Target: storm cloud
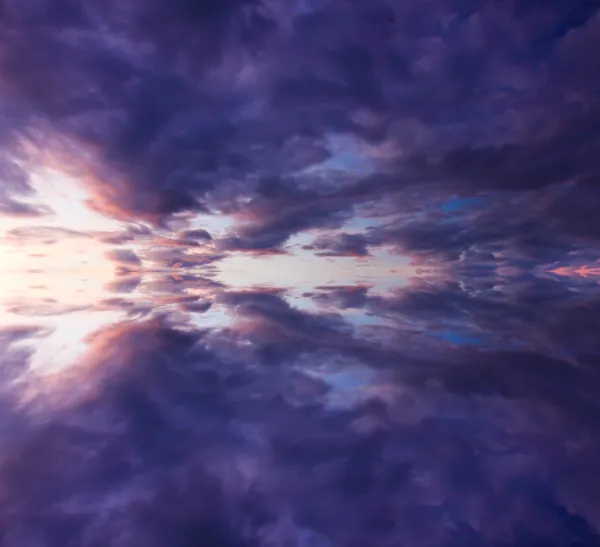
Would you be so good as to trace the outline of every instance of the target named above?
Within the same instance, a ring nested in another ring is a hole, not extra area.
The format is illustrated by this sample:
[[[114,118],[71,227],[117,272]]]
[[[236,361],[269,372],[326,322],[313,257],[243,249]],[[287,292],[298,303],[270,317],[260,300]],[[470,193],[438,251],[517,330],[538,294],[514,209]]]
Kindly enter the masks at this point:
[[[387,215],[406,214],[406,196],[419,194],[409,212],[414,217],[425,204],[456,197],[509,192],[522,205],[513,216],[526,219],[534,207],[527,192],[555,188],[573,194],[569,208],[562,201],[548,204],[556,224],[596,243],[598,231],[584,219],[596,213],[598,200],[577,198],[594,191],[590,182],[599,175],[598,154],[597,64],[590,60],[600,20],[594,2],[544,2],[526,8],[515,2],[468,2],[464,0],[433,0],[427,3],[375,1],[365,6],[345,1],[288,3],[232,0],[210,8],[182,0],[175,2],[129,2],[126,9],[112,2],[60,5],[50,2],[4,3],[1,39],[5,45],[0,67],[5,83],[2,92],[5,104],[19,106],[19,123],[9,123],[3,137],[8,143],[26,136],[41,145],[46,134],[68,146],[71,154],[90,149],[83,164],[94,173],[89,186],[95,208],[117,218],[162,223],[175,213],[187,211],[231,215],[235,224],[220,245],[223,249],[250,250],[280,248],[290,236],[312,228],[337,228],[361,206],[381,202]],[[459,250],[478,244],[480,231],[473,228],[471,236],[449,242]],[[394,220],[397,229],[413,234],[415,218]],[[406,251],[420,253],[422,247],[407,243]],[[332,137],[355,143],[332,146]],[[512,229],[500,226],[497,237]],[[453,229],[469,229],[469,221]]]

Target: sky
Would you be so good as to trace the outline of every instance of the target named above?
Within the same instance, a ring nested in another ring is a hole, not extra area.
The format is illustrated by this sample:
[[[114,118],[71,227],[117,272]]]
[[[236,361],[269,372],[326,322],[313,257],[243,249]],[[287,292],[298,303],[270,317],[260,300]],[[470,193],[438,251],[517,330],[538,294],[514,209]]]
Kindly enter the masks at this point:
[[[0,547],[363,547],[592,547],[600,545],[600,375],[600,56],[600,1],[581,0],[0,0]]]

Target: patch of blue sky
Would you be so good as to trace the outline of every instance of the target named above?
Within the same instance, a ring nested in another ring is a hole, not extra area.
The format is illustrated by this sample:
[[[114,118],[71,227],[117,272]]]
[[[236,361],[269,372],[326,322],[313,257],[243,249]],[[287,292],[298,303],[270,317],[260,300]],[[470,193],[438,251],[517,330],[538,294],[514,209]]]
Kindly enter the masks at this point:
[[[359,327],[372,325],[377,326],[385,324],[394,325],[394,322],[388,318],[379,315],[368,313],[363,310],[353,309],[355,310],[343,310],[343,316],[344,320],[353,325]]]
[[[433,337],[437,338],[456,346],[482,347],[483,346],[490,348],[501,349],[499,348],[517,350],[526,348],[521,341],[512,337],[496,336],[492,334],[480,334],[466,333],[452,328],[448,328],[438,332],[432,333]]]
[[[286,248],[294,249],[296,254],[313,254],[312,252],[310,253],[302,249],[302,246],[307,246],[313,243],[315,238],[318,233],[318,230],[307,230],[307,231],[292,235],[288,240],[285,245]]]
[[[443,212],[448,213],[455,213],[479,205],[484,201],[483,198],[479,197],[464,198],[454,197],[444,203],[440,208]]]
[[[235,224],[229,216],[217,214],[212,215],[204,214],[200,214],[191,220],[190,225],[188,229],[205,229],[214,237],[223,235]]]
[[[487,342],[487,337],[477,337],[463,333],[460,333],[452,329],[445,329],[441,331],[433,334],[436,337],[457,346],[480,346]]]
[[[356,367],[348,370],[328,373],[323,371],[305,370],[304,372],[314,377],[320,378],[328,384],[330,388],[327,398],[327,406],[331,409],[342,409],[351,407],[363,400],[374,383],[376,379],[376,375],[374,371],[366,367]]]
[[[327,147],[331,155],[324,161],[305,170],[304,173],[309,173],[333,171],[338,171],[343,172],[354,177],[364,177],[379,171],[381,167],[381,159],[374,156],[372,147],[365,143],[350,135],[342,134],[330,134],[327,138]]]
[[[214,304],[210,309],[205,312],[199,313],[189,312],[189,322],[199,329],[215,328],[224,328],[231,327],[235,321],[235,313],[230,309],[222,305]]]
[[[295,308],[306,313],[317,314],[322,311],[319,305],[312,297],[312,293],[309,291],[292,291],[288,291],[287,299],[290,304]]]
[[[366,156],[362,156],[353,151],[343,151],[327,159],[319,165],[320,168],[326,170],[336,170],[345,171],[357,176],[367,176],[377,171],[377,164],[373,159]]]
[[[354,216],[354,217],[345,222],[341,228],[342,231],[348,232],[352,232],[363,233],[369,228],[378,226],[384,224],[384,219],[364,217],[360,216]]]

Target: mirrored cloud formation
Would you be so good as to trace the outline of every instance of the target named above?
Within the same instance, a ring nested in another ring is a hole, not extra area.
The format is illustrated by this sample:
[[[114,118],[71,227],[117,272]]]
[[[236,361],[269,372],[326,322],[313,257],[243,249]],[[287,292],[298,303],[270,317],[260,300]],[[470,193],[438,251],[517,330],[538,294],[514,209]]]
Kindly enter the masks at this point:
[[[0,0],[0,547],[538,547],[597,547],[600,543],[600,61],[600,3],[590,0],[102,0]]]

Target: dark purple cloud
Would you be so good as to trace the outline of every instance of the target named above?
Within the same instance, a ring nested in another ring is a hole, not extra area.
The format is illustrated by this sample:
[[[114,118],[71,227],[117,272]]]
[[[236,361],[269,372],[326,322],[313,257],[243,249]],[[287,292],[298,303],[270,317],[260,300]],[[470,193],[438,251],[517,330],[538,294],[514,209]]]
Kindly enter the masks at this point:
[[[377,1],[366,6],[342,1],[294,4],[233,0],[216,9],[201,9],[182,2],[129,3],[126,11],[109,1],[101,8],[87,2],[68,10],[48,4],[26,2],[4,9],[2,72],[6,105],[19,105],[19,123],[10,123],[4,131],[7,142],[42,121],[54,137],[91,150],[96,181],[90,188],[96,208],[118,217],[162,223],[174,212],[192,211],[232,214],[237,224],[220,244],[223,249],[258,250],[281,247],[291,235],[313,228],[337,228],[361,204],[382,201],[390,212],[406,212],[407,196],[419,197],[410,209],[413,217],[429,202],[489,192],[515,192],[525,200],[527,191],[575,183],[578,195],[594,191],[588,186],[598,175],[597,65],[586,52],[593,50],[600,18],[592,2],[543,2],[525,10],[520,4],[459,0],[438,0],[427,3]],[[327,143],[332,135],[349,135],[371,156],[371,174],[362,182]],[[596,239],[598,233],[582,219],[596,211],[594,198],[567,208],[556,205],[558,219],[574,231]],[[318,170],[332,161],[336,166],[329,180]],[[470,245],[473,237],[449,245]]]
[[[322,235],[316,238],[312,245],[305,247],[306,250],[315,249],[319,251],[316,255],[321,256],[365,256],[369,254],[368,247],[368,238],[363,234],[350,234],[343,232],[329,235]]]
[[[369,303],[369,298],[368,294],[369,286],[357,286],[338,286],[316,287],[317,292],[310,296],[318,302],[322,302],[326,304],[333,305],[341,309],[347,309],[352,308],[361,309]]]
[[[183,311],[195,313],[204,313],[208,311],[212,306],[212,302],[200,301],[193,302],[182,302],[179,307]]]
[[[537,353],[553,359],[563,359],[580,365],[587,363],[595,367],[598,363],[596,338],[599,334],[591,319],[600,308],[597,286],[593,281],[569,283],[557,277],[537,277],[526,271],[503,277],[496,272],[469,272],[463,277],[456,271],[450,274],[454,277],[445,281],[430,279],[420,281],[382,296],[366,286],[320,287],[311,298],[331,311],[359,309],[376,318],[391,320],[399,332],[417,332],[432,343],[427,347],[405,345],[404,351],[412,356],[425,355],[431,351],[450,360],[447,346],[437,346],[438,341],[449,342],[458,347],[517,349]],[[489,357],[482,357],[482,368]]]
[[[196,229],[194,230],[185,230],[179,233],[178,235],[181,240],[190,240],[203,242],[204,241],[208,241],[212,240],[210,233],[205,230],[201,229]]]
[[[70,541],[84,546],[117,541],[126,536],[130,544],[189,546],[190,537],[210,538],[214,545],[269,545],[286,541],[295,544],[352,545],[358,538],[366,544],[397,544],[408,537],[413,545],[445,545],[542,542],[547,544],[592,546],[598,542],[598,489],[590,487],[598,470],[595,427],[598,410],[596,372],[578,370],[565,361],[517,350],[489,351],[450,349],[443,358],[417,368],[390,342],[388,348],[395,357],[383,365],[384,348],[368,355],[359,349],[369,347],[337,315],[303,312],[285,302],[282,291],[224,292],[218,300],[236,313],[237,325],[195,332],[174,328],[166,317],[116,325],[92,335],[90,349],[72,370],[50,385],[57,391],[33,404],[19,434],[4,439],[0,465],[2,539],[24,546]],[[331,295],[359,293],[367,300],[353,306],[378,306],[422,320],[433,307],[447,317],[466,307],[458,291],[416,288],[389,300],[346,287],[333,287]],[[346,407],[330,408],[330,402],[345,386],[334,379],[349,381],[363,369],[384,381],[363,386],[364,396]],[[103,305],[134,309],[134,304],[116,300]],[[480,314],[490,305],[482,301]],[[440,523],[442,513],[450,525]]]
[[[350,217],[352,204],[342,203],[336,197],[322,196],[317,192],[308,190],[300,190],[296,188],[297,183],[292,180],[285,181],[276,179],[261,182],[256,188],[256,195],[249,203],[233,212],[239,220],[232,234],[217,242],[218,247],[226,250],[257,251],[280,248],[290,236],[311,228],[339,228],[345,220]]]

